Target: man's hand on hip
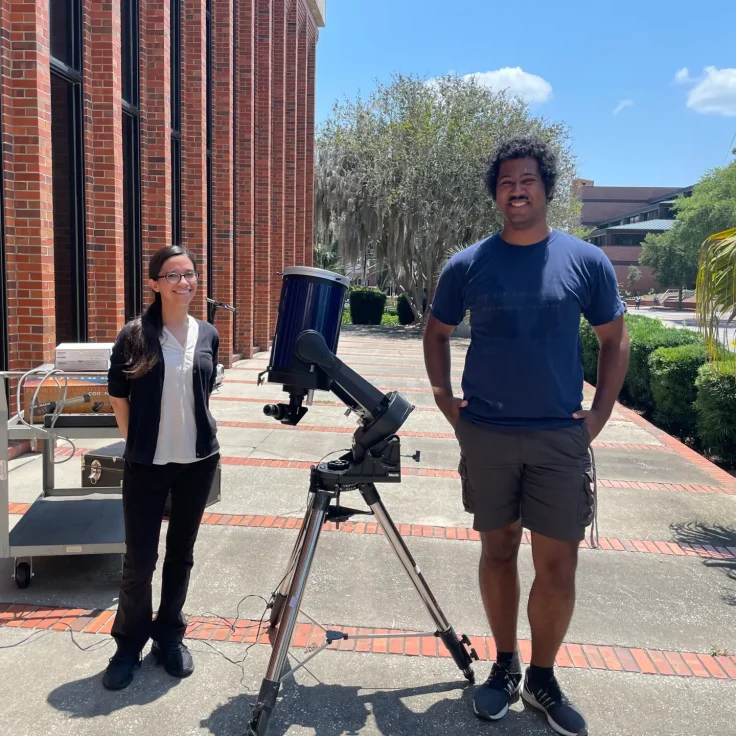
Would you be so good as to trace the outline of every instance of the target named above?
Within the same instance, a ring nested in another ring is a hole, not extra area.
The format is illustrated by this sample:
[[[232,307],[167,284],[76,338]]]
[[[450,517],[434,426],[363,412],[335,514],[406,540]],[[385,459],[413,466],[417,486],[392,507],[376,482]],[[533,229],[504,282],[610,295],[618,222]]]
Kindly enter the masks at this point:
[[[588,432],[589,436],[591,442],[596,439],[605,426],[609,418],[596,409],[582,410],[573,414],[573,418],[580,419],[584,419],[584,424]]]
[[[454,429],[459,419],[460,409],[466,407],[469,403],[465,400],[461,399],[441,393],[435,393],[435,401],[438,407]]]

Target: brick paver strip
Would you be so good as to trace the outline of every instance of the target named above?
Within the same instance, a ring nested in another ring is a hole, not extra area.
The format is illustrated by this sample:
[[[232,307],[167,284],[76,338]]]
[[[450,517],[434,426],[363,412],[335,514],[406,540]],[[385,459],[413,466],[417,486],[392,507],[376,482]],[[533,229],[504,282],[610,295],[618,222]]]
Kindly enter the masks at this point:
[[[301,425],[293,426],[272,422],[218,421],[218,427],[230,428],[263,429],[281,431],[291,431],[340,434],[351,434],[355,433],[355,428],[334,426],[329,427],[314,425]],[[593,441],[593,447],[598,448],[602,447],[620,449],[673,452],[673,450],[663,445],[653,444],[640,444],[604,441]],[[417,438],[425,438],[455,440],[457,436],[453,433],[441,432],[428,432],[401,430],[397,434],[402,437]]]
[[[558,667],[638,672],[668,676],[695,677],[736,681],[736,660],[723,655],[716,657],[707,654],[566,643],[560,650],[557,660]],[[111,610],[93,611],[79,609],[59,610],[25,604],[0,603],[0,627],[6,628],[34,622],[31,628],[108,634],[115,613]],[[433,635],[419,636],[414,632],[392,629],[332,626],[328,628],[349,634],[391,634],[395,638],[342,640],[333,648],[345,651],[444,658],[450,656],[441,641]],[[190,640],[213,641],[238,641],[249,644],[269,645],[269,632],[264,622],[245,619],[240,620],[195,616],[188,618],[186,636]],[[294,648],[313,648],[324,643],[324,632],[311,624],[299,623],[293,641]],[[471,641],[481,661],[489,661],[495,657],[495,647],[492,637],[471,636]],[[529,660],[531,641],[519,640],[520,653],[524,663]]]
[[[736,548],[722,548],[716,549],[708,545],[703,546],[681,543],[644,540],[612,539],[600,536],[599,541],[601,550],[612,552],[635,552],[641,554],[696,556],[703,559],[736,560]],[[206,512],[201,520],[204,526],[217,526],[284,529],[288,530],[300,528],[303,520],[296,517],[283,517],[252,515],[221,514]],[[480,542],[479,533],[471,528],[408,524],[398,524],[397,528],[402,537],[419,537],[446,540]],[[337,526],[333,521],[324,524],[323,531],[363,535],[383,534],[375,523],[356,522],[348,521]],[[9,512],[21,515],[27,512],[30,504],[16,504],[9,505]],[[531,544],[531,537],[525,533],[520,541],[524,545]],[[579,545],[584,549],[590,549],[589,541],[583,540]]]

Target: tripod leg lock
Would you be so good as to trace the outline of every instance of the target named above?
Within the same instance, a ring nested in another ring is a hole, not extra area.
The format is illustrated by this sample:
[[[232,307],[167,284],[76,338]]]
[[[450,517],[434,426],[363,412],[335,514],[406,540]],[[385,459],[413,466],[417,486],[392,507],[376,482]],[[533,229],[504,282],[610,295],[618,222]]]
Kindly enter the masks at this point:
[[[475,675],[471,666],[473,660],[478,661],[479,658],[467,635],[458,636],[451,626],[446,631],[442,632],[438,631],[435,635],[442,640],[452,657],[454,661],[465,677],[471,684],[475,682]]]
[[[253,709],[253,715],[247,731],[246,736],[264,736],[267,731],[270,718],[275,705],[280,687],[280,682],[267,680],[263,680],[259,693],[257,701]]]

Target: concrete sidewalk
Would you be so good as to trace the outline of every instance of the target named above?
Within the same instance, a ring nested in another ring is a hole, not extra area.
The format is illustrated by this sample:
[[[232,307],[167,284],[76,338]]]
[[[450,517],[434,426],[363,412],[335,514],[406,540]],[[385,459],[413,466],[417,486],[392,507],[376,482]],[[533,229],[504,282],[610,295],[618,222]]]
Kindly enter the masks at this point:
[[[229,370],[222,391],[213,400],[223,451],[223,498],[203,519],[186,610],[190,617],[189,640],[198,668],[189,680],[176,682],[147,660],[129,690],[112,694],[101,688],[101,675],[114,648],[108,635],[116,602],[121,559],[114,557],[35,558],[32,586],[20,591],[11,580],[12,560],[0,560],[0,667],[6,685],[0,697],[0,731],[15,736],[47,734],[207,734],[237,736],[243,733],[268,660],[269,647],[258,627],[267,599],[284,572],[306,502],[310,463],[349,446],[354,423],[333,395],[319,395],[298,429],[285,429],[263,416],[262,405],[281,397],[280,387],[254,385],[269,356],[263,355]],[[625,408],[619,407],[595,445],[599,479],[601,549],[581,549],[577,610],[558,661],[561,681],[589,718],[592,736],[725,736],[734,732],[733,707],[736,687],[736,481]],[[321,624],[354,634],[358,628],[406,634],[390,642],[343,642],[315,658],[284,687],[268,734],[377,734],[403,736],[431,729],[450,734],[552,734],[543,719],[517,705],[503,723],[479,723],[472,714],[472,691],[432,637],[420,638],[416,632],[430,632],[431,622],[390,549],[368,517],[355,517],[352,523],[325,530],[320,540],[303,608]],[[477,589],[478,542],[461,502],[457,469],[458,449],[452,430],[434,406],[422,365],[421,342],[414,330],[344,328],[339,356],[381,389],[398,389],[418,407],[402,429],[402,454],[422,451],[419,464],[405,456],[402,484],[378,488],[443,609],[459,633],[470,635],[482,659],[474,666],[479,683],[487,677],[494,648]],[[28,455],[11,462],[11,525],[40,493],[40,457]],[[319,631],[303,618],[292,648],[292,665],[306,656],[305,648],[321,642]],[[56,467],[57,486],[79,484],[79,457]],[[530,545],[520,551],[523,600],[533,579]],[[468,340],[454,340],[452,355],[457,391]],[[522,605],[519,636],[523,659],[529,656],[529,629]],[[361,497],[348,493],[342,503],[361,508]],[[156,572],[153,595],[160,591],[160,572]]]

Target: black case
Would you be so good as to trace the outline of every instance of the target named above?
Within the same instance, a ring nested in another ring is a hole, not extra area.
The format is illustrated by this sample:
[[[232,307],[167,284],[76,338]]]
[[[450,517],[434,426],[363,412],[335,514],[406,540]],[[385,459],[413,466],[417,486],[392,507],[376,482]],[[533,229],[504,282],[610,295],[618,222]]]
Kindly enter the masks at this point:
[[[124,461],[122,457],[125,447],[125,442],[121,441],[86,453],[82,457],[82,488],[105,487],[122,487]],[[219,461],[207,502],[208,508],[221,500],[221,465]],[[169,493],[166,503],[164,512],[167,516],[170,512],[171,497]]]

